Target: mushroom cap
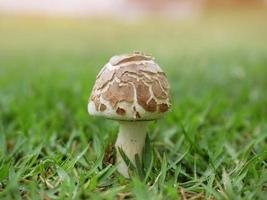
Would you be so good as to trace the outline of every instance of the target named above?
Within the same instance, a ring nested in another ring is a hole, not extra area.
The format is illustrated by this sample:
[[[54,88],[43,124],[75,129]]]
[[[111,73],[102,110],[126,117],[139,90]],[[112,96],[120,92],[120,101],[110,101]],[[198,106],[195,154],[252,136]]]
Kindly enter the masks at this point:
[[[96,78],[96,81],[89,99],[88,108],[89,115],[100,116],[111,119],[131,121],[139,121],[154,120],[159,118],[168,111],[171,106],[169,92],[169,85],[165,74],[156,62],[155,64],[153,57],[135,51],[134,53],[114,56],[110,60],[102,69]]]

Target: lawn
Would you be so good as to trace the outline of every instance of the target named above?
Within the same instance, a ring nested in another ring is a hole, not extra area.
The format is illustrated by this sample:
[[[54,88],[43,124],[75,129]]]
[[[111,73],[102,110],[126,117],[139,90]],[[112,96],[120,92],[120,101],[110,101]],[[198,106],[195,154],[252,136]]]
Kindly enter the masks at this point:
[[[77,19],[59,18],[0,16],[0,199],[129,199],[252,199],[266,199],[267,192],[267,41],[266,10],[207,13],[198,18],[182,19],[177,20],[153,18],[126,21],[101,19]],[[116,172],[116,166],[112,164],[112,156],[108,150],[115,141],[119,125],[114,121],[90,117],[87,112],[87,102],[97,73],[112,55],[129,52],[140,50],[153,55],[167,75],[171,86],[172,110],[162,119],[149,125],[149,141],[144,164],[150,166],[143,178],[137,170],[133,170],[131,179],[125,179]]]

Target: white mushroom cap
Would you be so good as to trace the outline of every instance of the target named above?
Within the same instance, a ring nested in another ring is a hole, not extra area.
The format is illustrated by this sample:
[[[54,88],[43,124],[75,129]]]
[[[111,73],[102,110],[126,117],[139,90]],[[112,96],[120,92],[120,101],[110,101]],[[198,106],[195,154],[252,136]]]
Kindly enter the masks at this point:
[[[143,54],[139,52],[132,53],[134,54],[121,55],[112,57],[108,63],[104,66],[98,75],[88,104],[88,111],[91,115],[120,120],[135,121],[153,120],[159,118],[168,111],[171,105],[169,95],[169,85],[165,74],[159,66],[159,65],[154,62],[154,58]]]

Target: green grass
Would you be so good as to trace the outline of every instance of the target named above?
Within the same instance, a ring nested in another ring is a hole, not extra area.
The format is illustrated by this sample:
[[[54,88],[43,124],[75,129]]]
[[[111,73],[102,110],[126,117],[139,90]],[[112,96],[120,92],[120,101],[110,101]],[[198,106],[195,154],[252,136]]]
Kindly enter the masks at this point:
[[[198,19],[180,20],[147,19],[142,21],[122,22],[118,20],[111,21],[100,19],[78,19],[15,17],[0,16],[0,199],[122,199],[127,198],[146,199],[188,199],[192,198],[205,199],[265,199],[267,194],[267,42],[266,11],[249,11],[223,14],[206,14]],[[166,72],[170,82],[173,106],[171,112],[163,119],[150,123],[149,132],[151,147],[146,149],[146,170],[140,174],[134,172],[131,180],[123,179],[116,171],[116,166],[103,162],[105,151],[115,140],[119,125],[113,121],[94,118],[87,114],[87,101],[97,73],[112,55],[139,50],[153,54],[158,62]]]

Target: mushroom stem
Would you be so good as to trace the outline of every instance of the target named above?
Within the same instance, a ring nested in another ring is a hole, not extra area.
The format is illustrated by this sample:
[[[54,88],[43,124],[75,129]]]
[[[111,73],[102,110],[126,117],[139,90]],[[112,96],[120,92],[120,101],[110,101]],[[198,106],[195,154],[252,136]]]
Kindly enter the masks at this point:
[[[117,150],[117,157],[116,161],[118,165],[118,170],[124,177],[129,178],[128,169],[128,167],[121,156],[121,155],[118,150],[120,147],[134,165],[135,163],[135,156],[137,153],[141,159],[141,157],[143,148],[145,143],[147,124],[149,123],[145,121],[121,121],[120,123],[120,127],[118,137],[115,146]]]

